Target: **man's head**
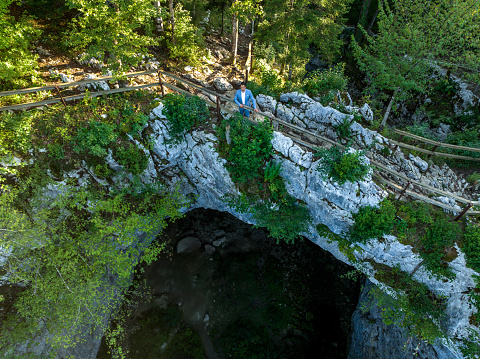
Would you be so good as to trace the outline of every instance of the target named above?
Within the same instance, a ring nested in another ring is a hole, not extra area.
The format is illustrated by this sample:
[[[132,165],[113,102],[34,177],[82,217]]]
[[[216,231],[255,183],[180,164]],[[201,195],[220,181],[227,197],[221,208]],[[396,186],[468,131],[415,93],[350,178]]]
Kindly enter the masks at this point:
[[[244,92],[246,88],[246,86],[245,82],[242,82],[240,86],[242,92]]]

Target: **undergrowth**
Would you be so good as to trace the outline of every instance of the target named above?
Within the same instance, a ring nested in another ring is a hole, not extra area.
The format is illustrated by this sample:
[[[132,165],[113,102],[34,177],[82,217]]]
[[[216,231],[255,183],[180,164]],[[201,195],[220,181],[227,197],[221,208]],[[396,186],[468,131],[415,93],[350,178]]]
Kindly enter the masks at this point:
[[[351,182],[362,181],[371,171],[371,166],[365,163],[363,152],[359,151],[348,152],[339,148],[338,146],[333,146],[329,148],[316,149],[315,158],[321,158],[321,163],[317,166],[317,170],[322,178],[326,180],[330,178],[342,185],[348,181]]]
[[[425,341],[431,343],[435,342],[437,338],[445,337],[446,330],[445,325],[447,320],[445,311],[446,309],[446,303],[445,298],[439,297],[432,293],[425,284],[420,283],[413,279],[411,275],[403,271],[396,267],[390,267],[376,263],[373,263],[377,270],[375,278],[396,290],[396,299],[387,294],[377,287],[371,290],[377,301],[377,305],[381,308],[381,315],[382,319],[386,325],[394,324],[406,329],[410,333]],[[364,306],[361,310],[366,311],[369,306]]]
[[[273,135],[273,129],[268,121],[262,121],[257,124],[250,123],[240,115],[236,114],[229,119],[223,121],[218,133],[221,140],[218,149],[219,153],[227,160],[226,167],[230,173],[232,180],[238,185],[242,195],[238,197],[234,196],[224,197],[224,201],[241,213],[252,213],[259,227],[266,227],[273,238],[291,243],[303,232],[307,230],[310,220],[310,215],[307,207],[288,194],[281,173],[282,163],[273,159],[273,148],[271,142]]]

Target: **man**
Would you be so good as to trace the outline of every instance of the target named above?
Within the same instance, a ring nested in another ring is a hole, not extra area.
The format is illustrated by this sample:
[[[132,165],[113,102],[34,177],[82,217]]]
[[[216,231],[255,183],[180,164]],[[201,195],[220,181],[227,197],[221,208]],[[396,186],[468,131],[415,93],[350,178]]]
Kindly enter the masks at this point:
[[[241,89],[237,90],[235,95],[234,100],[239,107],[240,114],[241,114],[246,117],[249,117],[249,110],[245,109],[244,106],[251,102],[253,106],[255,112],[259,112],[259,111],[256,107],[256,103],[253,95],[251,91],[247,89],[246,90],[246,85],[243,81],[241,84]]]

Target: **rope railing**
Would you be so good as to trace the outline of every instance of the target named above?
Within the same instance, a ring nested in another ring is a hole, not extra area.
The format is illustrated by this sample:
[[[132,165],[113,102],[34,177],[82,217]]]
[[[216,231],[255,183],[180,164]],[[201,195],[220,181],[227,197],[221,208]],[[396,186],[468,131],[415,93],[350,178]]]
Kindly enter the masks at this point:
[[[480,206],[480,201],[473,201],[433,187],[412,179],[401,173],[397,172],[370,158],[371,164],[378,169],[402,180],[407,181],[407,185],[403,187],[386,179],[379,174],[374,173],[373,177],[383,183],[412,197],[453,212],[468,215],[480,215],[480,211],[468,210],[473,206]],[[148,87],[161,86],[164,95],[164,87],[186,95],[193,96],[190,92],[162,80],[161,75],[186,85],[205,94],[215,96],[217,102],[205,100],[210,107],[215,107],[233,115],[237,111],[231,111],[220,104],[220,100],[234,104],[234,100],[168,72],[160,70],[151,70],[141,72],[130,73],[123,76],[132,77],[157,73],[159,81],[142,85],[88,93],[92,97],[132,91]],[[273,116],[269,113],[259,112],[261,116],[268,118],[279,125],[298,132],[301,136],[296,136],[291,133],[286,133],[292,140],[302,146],[315,150],[317,145],[312,144],[310,138],[344,148],[346,147],[342,144],[301,127],[292,124]],[[82,94],[23,104],[0,107],[0,111],[13,110],[19,110],[66,101],[78,100],[84,98],[84,92]],[[410,185],[420,187],[432,193],[443,196],[449,197],[468,206],[464,209],[459,209],[407,189]],[[423,140],[427,143],[440,147],[441,146],[464,150],[469,150],[480,153],[480,149],[445,144],[410,134],[404,131],[394,130],[401,135]],[[26,89],[0,92],[0,96],[46,91],[57,88],[55,86],[48,86]],[[57,85],[59,89],[64,88],[114,79],[111,77],[102,77]],[[388,140],[396,145],[408,148],[415,147],[396,141]],[[308,141],[301,139],[302,135],[311,136]],[[470,157],[445,154],[452,158],[465,157]],[[249,106],[244,107],[249,110],[254,110]],[[433,154],[440,154],[439,152],[429,151]],[[257,123],[253,120],[249,119],[253,123]],[[425,151],[429,150],[419,149]]]

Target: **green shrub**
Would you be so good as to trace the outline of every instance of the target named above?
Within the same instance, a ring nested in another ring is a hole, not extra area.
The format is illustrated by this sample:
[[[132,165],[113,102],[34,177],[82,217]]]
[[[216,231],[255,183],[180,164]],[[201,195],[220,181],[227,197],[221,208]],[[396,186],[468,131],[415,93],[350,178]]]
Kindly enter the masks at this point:
[[[168,49],[170,50],[170,58],[179,60],[189,64],[194,64],[199,63],[203,55],[205,55],[205,46],[203,42],[202,30],[194,26],[189,11],[183,9],[182,4],[178,3],[175,7],[175,44],[172,43],[170,29],[167,28],[166,40]],[[163,12],[164,16],[164,22],[168,23],[169,19],[165,16],[168,16],[168,12]]]
[[[78,130],[75,140],[76,145],[74,147],[74,151],[80,154],[89,154],[98,157],[103,157],[107,155],[107,148],[117,137],[112,126],[106,123],[101,122],[91,121],[86,128],[84,127]]]
[[[282,80],[274,70],[265,70],[261,71],[256,81],[249,81],[246,86],[251,90],[254,96],[261,94],[267,95],[272,97],[277,98],[282,91]]]
[[[366,206],[360,208],[358,212],[353,214],[352,216],[355,222],[350,228],[347,234],[347,238],[352,242],[358,242],[365,243],[370,239],[380,237],[391,232],[395,224],[395,216],[396,210],[394,204],[389,199],[385,199],[380,203],[378,207]]]
[[[346,89],[348,82],[348,78],[344,76],[344,72],[345,64],[341,63],[325,71],[314,71],[311,76],[304,80],[303,84],[303,88],[307,94],[313,97],[314,96],[324,95],[330,93],[335,93],[338,91],[343,91]]]
[[[225,148],[227,162],[226,166],[230,173],[233,181],[239,183],[256,182],[263,177],[263,169],[267,161],[273,155],[273,148],[271,144],[271,140],[273,135],[273,130],[269,121],[266,120],[255,125],[244,119],[240,114],[237,113],[229,119],[223,122],[221,135],[226,140],[227,132],[227,126],[229,126],[229,137],[232,143]]]
[[[138,135],[138,134],[148,122],[149,118],[147,115],[141,112],[137,112],[133,105],[129,102],[125,102],[121,111],[121,119],[122,123],[120,129],[124,133],[128,133],[133,136]]]
[[[348,116],[345,116],[343,120],[340,124],[334,126],[334,129],[337,133],[340,138],[348,140],[352,138],[353,133],[351,129],[352,122],[349,120]]]
[[[264,172],[264,178],[267,188],[267,195],[273,202],[277,202],[282,201],[286,192],[284,180],[280,175],[282,166],[282,162],[269,161],[265,167]]]
[[[196,96],[188,97],[187,98],[181,94],[169,94],[164,97],[165,114],[170,125],[170,133],[173,139],[173,142],[179,142],[183,135],[197,125],[204,123],[209,117],[209,112],[205,101]]]
[[[452,221],[444,216],[438,216],[435,220],[427,229],[425,235],[421,237],[422,247],[419,254],[426,260],[426,267],[436,274],[451,278],[455,277],[454,273],[448,268],[447,264],[443,259],[445,255],[445,248],[452,246],[455,241],[459,239],[461,232],[460,224]]]
[[[322,158],[321,164],[317,166],[317,170],[320,174],[322,178],[326,180],[330,178],[342,185],[347,181],[354,182],[363,180],[370,171],[371,167],[364,163],[363,153],[358,151],[348,153],[342,150],[337,146],[333,146],[327,149],[321,149],[317,151],[316,156]]]
[[[142,149],[131,143],[129,143],[124,147],[120,147],[115,151],[114,156],[123,167],[130,173],[134,175],[141,174],[147,169],[148,165],[148,158],[145,154]]]
[[[383,292],[378,288],[374,288],[372,291],[381,310],[381,315],[383,320],[386,325],[394,324],[406,329],[407,331],[425,341],[432,343],[438,338],[444,336],[443,324],[446,318],[445,314],[446,304],[443,299],[437,297],[429,291],[427,286],[412,279],[410,275],[396,268],[391,268],[389,273],[379,271],[376,276],[380,280],[398,290],[396,299]]]
[[[480,173],[476,172],[474,172],[474,173],[466,177],[467,182],[472,184],[476,182],[480,181]]]
[[[284,200],[278,204],[268,201],[264,203],[260,203],[255,206],[255,210],[253,214],[257,222],[256,227],[266,227],[270,235],[278,241],[283,240],[288,243],[292,243],[299,237],[301,232],[305,232],[308,230],[311,219],[310,213],[305,205],[297,203],[294,197],[287,195]]]
[[[478,272],[480,272],[480,227],[477,225],[471,225],[467,226],[463,235],[463,250],[465,253],[468,265],[472,268]]]
[[[2,112],[0,115],[0,156],[10,154],[13,152],[17,154],[24,153],[31,148],[31,136],[33,129],[33,121],[36,113],[24,111],[19,114],[15,114],[8,112]]]

